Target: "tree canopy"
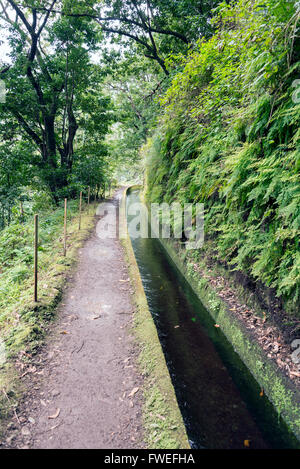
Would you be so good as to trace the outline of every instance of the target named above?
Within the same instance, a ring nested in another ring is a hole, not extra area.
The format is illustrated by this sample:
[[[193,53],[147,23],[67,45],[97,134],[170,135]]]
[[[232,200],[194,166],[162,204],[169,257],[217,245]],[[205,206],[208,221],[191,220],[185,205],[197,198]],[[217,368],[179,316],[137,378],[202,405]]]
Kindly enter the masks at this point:
[[[142,157],[146,162],[149,201],[205,201],[208,211],[207,228],[213,251],[220,262],[272,288],[287,300],[299,298],[299,59],[299,2],[279,0],[237,0],[232,2],[209,0],[46,0],[0,0],[0,18],[3,35],[9,46],[9,59],[2,58],[0,72],[6,87],[6,101],[0,103],[0,224],[2,228],[16,217],[19,204],[37,190],[49,193],[56,204],[65,196],[74,197],[86,184],[94,189],[116,177],[144,180]]]

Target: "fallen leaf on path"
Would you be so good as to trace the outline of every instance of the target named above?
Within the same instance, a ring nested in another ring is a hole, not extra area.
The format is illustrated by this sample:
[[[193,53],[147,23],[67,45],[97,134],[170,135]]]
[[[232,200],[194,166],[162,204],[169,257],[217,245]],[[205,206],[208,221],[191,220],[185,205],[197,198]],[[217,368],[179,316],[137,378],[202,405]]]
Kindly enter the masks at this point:
[[[276,361],[279,367],[284,367],[284,362],[280,359],[278,357]]]
[[[67,335],[70,334],[66,331],[61,331],[60,334],[63,335]]]
[[[300,372],[292,372],[291,370],[290,374],[297,377],[300,377]]]
[[[280,344],[276,343],[275,342],[273,351],[275,354],[278,353],[279,349],[279,345]]]
[[[48,418],[54,420],[54,419],[58,418],[58,417],[60,414],[60,409],[57,409],[56,413],[54,415],[48,416]]]
[[[131,398],[132,397],[139,391],[139,387],[137,387],[133,389],[128,396],[129,397]]]
[[[31,366],[19,377],[21,378],[25,377],[27,374],[32,373],[36,373],[36,368],[35,366]]]

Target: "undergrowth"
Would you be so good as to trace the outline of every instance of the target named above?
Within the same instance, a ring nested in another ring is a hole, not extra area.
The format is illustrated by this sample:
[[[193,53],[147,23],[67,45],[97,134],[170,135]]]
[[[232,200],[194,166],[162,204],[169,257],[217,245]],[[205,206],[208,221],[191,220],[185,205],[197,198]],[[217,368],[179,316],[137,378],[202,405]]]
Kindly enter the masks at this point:
[[[190,52],[188,58],[182,58],[183,70],[176,75],[169,89],[161,101],[163,114],[156,130],[143,149],[147,163],[148,200],[152,202],[205,203],[205,235],[218,259],[233,271],[241,271],[252,279],[272,289],[287,311],[298,315],[300,300],[300,186],[299,181],[300,159],[300,93],[299,84],[300,70],[299,3],[280,0],[254,1],[240,0],[234,5],[223,3],[216,9],[214,22],[218,30],[209,41],[200,40],[196,49]]]

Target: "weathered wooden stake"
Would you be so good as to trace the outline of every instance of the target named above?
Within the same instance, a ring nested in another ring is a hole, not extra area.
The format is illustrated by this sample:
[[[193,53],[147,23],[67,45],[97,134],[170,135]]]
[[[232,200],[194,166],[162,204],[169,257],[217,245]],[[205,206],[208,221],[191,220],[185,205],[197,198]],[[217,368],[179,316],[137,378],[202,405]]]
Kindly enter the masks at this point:
[[[82,204],[82,192],[80,192],[80,199],[79,214],[79,231],[81,228],[81,220]]]
[[[34,301],[37,302],[38,300],[38,219],[38,215],[35,215],[34,220]]]
[[[23,203],[21,200],[20,205],[21,218],[23,219],[24,215]]]
[[[89,215],[90,201],[90,185],[88,188],[88,213]]]
[[[64,219],[64,255],[66,258],[67,248],[67,198],[65,198],[65,202]]]
[[[20,217],[21,223],[24,223],[24,212],[23,203],[24,202],[20,201]]]

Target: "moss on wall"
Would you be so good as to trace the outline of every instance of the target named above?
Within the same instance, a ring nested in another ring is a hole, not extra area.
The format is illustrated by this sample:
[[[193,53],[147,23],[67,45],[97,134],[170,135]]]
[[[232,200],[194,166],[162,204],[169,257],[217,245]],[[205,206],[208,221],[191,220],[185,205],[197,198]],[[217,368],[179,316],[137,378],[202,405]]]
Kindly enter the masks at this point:
[[[300,394],[297,388],[267,356],[263,350],[255,340],[250,336],[243,323],[234,316],[209,283],[207,279],[201,278],[197,272],[193,269],[193,264],[188,261],[187,253],[183,248],[179,249],[174,247],[174,241],[171,240],[161,239],[162,244],[170,257],[191,286],[202,303],[219,326],[242,360],[256,380],[260,385],[278,413],[298,440],[300,440]]]

